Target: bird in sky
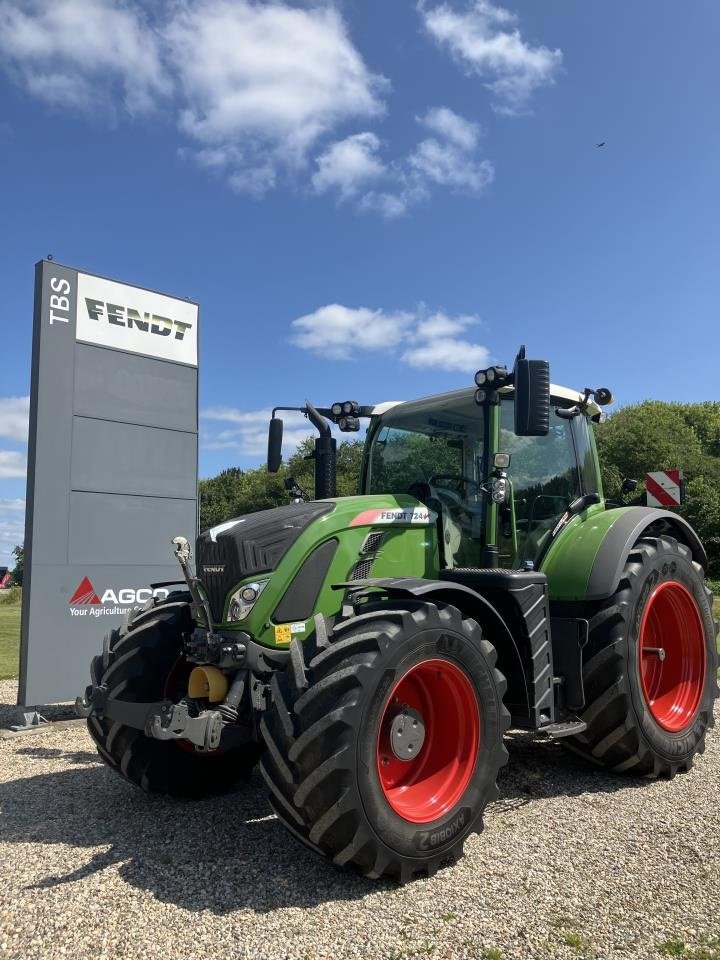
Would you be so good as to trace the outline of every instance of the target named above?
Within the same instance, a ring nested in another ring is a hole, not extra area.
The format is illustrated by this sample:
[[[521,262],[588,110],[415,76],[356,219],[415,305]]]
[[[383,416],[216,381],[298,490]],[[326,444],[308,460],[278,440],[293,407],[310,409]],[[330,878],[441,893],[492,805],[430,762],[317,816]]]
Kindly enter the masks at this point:
[[[605,141],[601,142],[596,144],[596,148],[600,148],[605,146]]]

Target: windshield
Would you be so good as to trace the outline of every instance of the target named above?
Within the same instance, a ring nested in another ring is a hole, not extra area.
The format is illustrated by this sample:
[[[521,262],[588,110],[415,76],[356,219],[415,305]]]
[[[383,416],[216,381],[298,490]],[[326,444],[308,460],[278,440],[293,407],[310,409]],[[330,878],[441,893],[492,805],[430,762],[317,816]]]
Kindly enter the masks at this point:
[[[401,406],[386,413],[372,436],[366,468],[366,493],[409,493],[442,515],[446,562],[450,565],[477,566],[481,553],[484,503],[480,488],[483,465],[483,410],[476,405],[472,396],[464,392],[439,403],[437,397]]]

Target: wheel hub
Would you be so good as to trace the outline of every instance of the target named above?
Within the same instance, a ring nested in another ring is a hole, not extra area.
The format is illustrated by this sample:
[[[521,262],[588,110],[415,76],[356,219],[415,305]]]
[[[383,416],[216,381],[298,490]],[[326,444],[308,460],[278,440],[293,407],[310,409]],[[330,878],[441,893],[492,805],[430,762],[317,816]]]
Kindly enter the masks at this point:
[[[393,754],[400,760],[409,761],[418,756],[424,744],[426,733],[424,721],[419,711],[405,705],[392,721],[390,731],[390,743]]]

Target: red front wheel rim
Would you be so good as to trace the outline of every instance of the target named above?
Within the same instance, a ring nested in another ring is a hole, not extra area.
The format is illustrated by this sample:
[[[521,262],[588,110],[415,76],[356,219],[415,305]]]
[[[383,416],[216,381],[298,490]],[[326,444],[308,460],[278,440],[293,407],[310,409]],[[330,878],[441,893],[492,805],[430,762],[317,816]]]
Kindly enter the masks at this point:
[[[405,673],[391,691],[384,709],[377,737],[377,764],[380,783],[384,795],[392,810],[406,821],[424,823],[436,820],[452,809],[463,795],[474,771],[480,744],[481,727],[479,706],[473,684],[465,672],[455,664],[442,658],[420,662]],[[420,725],[424,730],[424,740],[418,754],[410,759],[400,759],[393,747],[393,725],[402,712],[421,718]]]
[[[705,682],[706,660],[704,627],[698,606],[691,592],[683,585],[674,581],[668,581],[659,585],[652,593],[644,610],[640,628],[639,664],[643,695],[653,718],[658,725],[668,732],[679,733],[688,729],[694,721],[699,709]]]

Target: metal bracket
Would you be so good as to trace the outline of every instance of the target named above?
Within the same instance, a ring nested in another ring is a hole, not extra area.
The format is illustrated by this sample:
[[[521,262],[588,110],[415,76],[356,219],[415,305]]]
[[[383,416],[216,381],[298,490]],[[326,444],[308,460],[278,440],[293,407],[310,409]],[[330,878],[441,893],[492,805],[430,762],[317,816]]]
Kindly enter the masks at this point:
[[[187,704],[182,702],[177,704],[163,704],[159,713],[149,717],[145,730],[147,735],[159,740],[183,739],[189,741],[202,750],[214,751],[219,745],[223,727],[223,716],[217,711],[203,711],[195,718],[189,716]]]
[[[15,714],[15,723],[10,726],[10,730],[14,732],[24,732],[41,727],[48,726],[48,722],[39,712],[38,708],[24,705],[19,705]]]

